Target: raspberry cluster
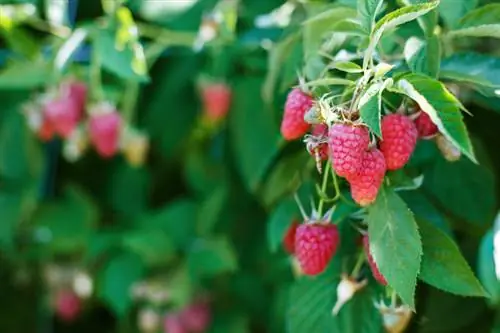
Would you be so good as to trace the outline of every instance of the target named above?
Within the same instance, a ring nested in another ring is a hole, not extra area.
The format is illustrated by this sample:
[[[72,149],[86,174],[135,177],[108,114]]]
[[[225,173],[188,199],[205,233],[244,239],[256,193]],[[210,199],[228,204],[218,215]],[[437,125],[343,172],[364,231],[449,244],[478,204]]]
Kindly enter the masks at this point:
[[[42,141],[49,141],[57,137],[64,139],[64,156],[71,161],[75,161],[80,158],[88,146],[92,145],[98,154],[104,158],[111,158],[121,151],[130,164],[135,166],[143,163],[149,147],[149,140],[145,135],[122,120],[120,112],[110,103],[102,101],[87,108],[87,87],[85,83],[70,79],[62,82],[58,87],[50,89],[25,105],[24,112],[29,126]]]

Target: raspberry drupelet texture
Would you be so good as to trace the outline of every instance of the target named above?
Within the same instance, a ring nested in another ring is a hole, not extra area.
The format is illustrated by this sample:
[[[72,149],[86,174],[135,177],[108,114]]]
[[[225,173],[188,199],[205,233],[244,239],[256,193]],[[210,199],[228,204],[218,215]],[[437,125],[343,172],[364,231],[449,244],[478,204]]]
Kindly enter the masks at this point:
[[[289,227],[283,239],[283,246],[286,251],[291,254],[295,254],[295,237],[297,228],[299,225],[297,221],[293,221],[291,225]]]
[[[425,112],[421,111],[417,118],[414,121],[416,127],[418,132],[418,136],[421,138],[428,138],[433,136],[438,133],[438,128],[432,121],[429,115]]]
[[[285,108],[281,125],[281,135],[287,140],[294,140],[299,138],[305,134],[308,130],[310,125],[304,121],[304,114],[312,107],[313,103],[312,97],[304,93],[299,88],[295,88],[288,94],[285,106]]]
[[[364,154],[368,147],[370,140],[369,132],[367,128],[363,126],[357,126],[346,124],[337,123],[330,127],[329,134],[329,148],[334,170],[339,176],[347,178],[356,176],[361,164]]]
[[[298,226],[295,239],[295,251],[296,257],[302,269],[303,274],[308,275],[316,275],[322,273],[325,269],[338,248],[340,240],[338,229],[336,225],[319,223],[307,223]]]
[[[380,283],[382,285],[387,285],[387,282],[385,278],[381,273],[379,270],[377,265],[370,251],[369,237],[366,235],[363,236],[363,241],[364,249],[367,259],[367,260],[372,272],[372,274],[376,281]]]
[[[389,170],[396,170],[402,168],[409,160],[415,148],[418,136],[418,132],[416,126],[407,116],[399,114],[391,114],[384,117],[381,122],[382,140],[380,143],[380,148],[385,158],[388,171]]]
[[[361,167],[356,175],[348,178],[351,186],[351,194],[355,202],[362,206],[367,206],[375,201],[379,190],[384,178],[386,170],[386,162],[382,153],[378,149],[374,148],[369,151],[365,152],[361,163]]]

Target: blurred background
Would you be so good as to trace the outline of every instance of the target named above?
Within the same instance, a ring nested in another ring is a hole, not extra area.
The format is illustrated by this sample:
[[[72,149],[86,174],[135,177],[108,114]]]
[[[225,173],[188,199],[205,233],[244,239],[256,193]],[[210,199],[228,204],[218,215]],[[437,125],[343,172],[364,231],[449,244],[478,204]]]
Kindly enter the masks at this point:
[[[306,202],[317,181],[315,163],[300,141],[285,144],[278,131],[287,90],[295,83],[305,50],[295,36],[307,12],[297,1],[267,0],[17,0],[0,2],[0,333],[160,332],[171,333],[211,333],[280,332],[316,333],[321,331],[301,331],[297,320],[307,321],[317,304],[307,299],[300,286],[288,295],[295,276],[288,256],[280,241],[298,210],[289,195],[299,189]],[[498,99],[463,90],[467,105],[478,112],[467,120],[482,166],[465,161],[452,168],[438,163],[426,169],[429,175],[423,196],[404,198],[446,230],[454,229],[466,258],[482,271],[481,277],[499,290],[492,274],[493,221],[496,214],[500,157],[497,148],[500,104]],[[496,324],[496,308],[482,299],[460,298],[423,285],[418,291],[418,314],[410,329],[415,332],[492,332]],[[371,295],[364,295],[345,319],[346,329],[334,332],[365,333],[355,327],[358,313],[373,313]],[[299,301],[307,310],[285,325],[287,305]],[[499,55],[496,41],[474,44],[477,50]],[[436,149],[424,147],[415,163],[426,164]],[[343,219],[353,211],[344,206],[335,218]],[[356,0],[343,0],[334,3],[355,8]],[[380,318],[362,317],[380,324]],[[500,62],[497,58],[496,73],[500,73]]]

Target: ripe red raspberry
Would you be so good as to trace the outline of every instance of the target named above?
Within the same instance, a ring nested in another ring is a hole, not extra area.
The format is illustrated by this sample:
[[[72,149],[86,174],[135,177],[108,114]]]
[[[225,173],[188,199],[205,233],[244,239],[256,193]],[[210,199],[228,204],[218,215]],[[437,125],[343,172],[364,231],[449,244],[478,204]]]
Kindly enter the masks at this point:
[[[421,111],[417,118],[414,121],[416,127],[420,138],[425,138],[430,137],[434,135],[438,132],[438,128],[432,121],[429,115],[425,112]]]
[[[44,104],[43,113],[44,117],[50,124],[54,131],[62,137],[67,138],[73,131],[77,125],[80,117],[78,107],[75,101],[67,96],[62,96],[51,100]]]
[[[56,296],[55,305],[55,312],[58,317],[64,321],[69,322],[73,321],[77,317],[81,310],[81,303],[80,298],[73,292],[68,290],[64,290],[59,292]]]
[[[61,92],[66,95],[75,102],[77,109],[79,118],[83,115],[86,101],[87,97],[87,87],[85,83],[78,81],[74,80],[70,80],[62,83],[61,88]]]
[[[313,104],[313,100],[311,96],[307,95],[298,88],[294,88],[288,95],[285,105],[285,108],[281,125],[281,135],[287,140],[294,140],[299,138],[307,132],[309,128],[309,124],[305,122],[304,117],[305,113],[310,109]]]
[[[37,131],[37,134],[40,139],[45,142],[49,141],[53,138],[55,134],[51,124],[44,116]]]
[[[119,113],[112,107],[108,105],[100,105],[91,114],[89,121],[89,133],[90,139],[95,148],[100,155],[105,158],[111,158],[118,150],[121,125],[121,118]]]
[[[208,118],[213,121],[217,121],[221,120],[226,117],[230,107],[232,93],[230,87],[223,83],[206,84],[202,89],[201,95],[205,113]]]
[[[200,333],[205,332],[210,324],[211,320],[211,311],[208,303],[204,301],[198,301],[191,304],[184,309],[180,314],[180,318],[182,322],[184,327],[191,333]]]
[[[188,333],[187,327],[186,329],[178,313],[170,313],[168,314],[167,314],[164,320],[164,332],[167,333]]]
[[[388,171],[389,170],[395,170],[403,167],[407,163],[413,152],[417,141],[418,133],[416,126],[407,116],[399,114],[391,114],[384,117],[381,122],[382,140],[380,143],[380,148],[385,158]]]
[[[351,194],[355,202],[362,206],[367,206],[375,201],[380,187],[384,178],[386,170],[386,162],[382,153],[378,149],[374,148],[372,150],[365,152],[361,165],[362,165],[356,176],[352,176],[348,178],[351,186]]]
[[[374,278],[377,281],[382,285],[387,285],[387,282],[385,278],[381,273],[378,268],[376,263],[370,251],[369,239],[367,235],[366,234],[363,238],[363,240],[364,250],[370,267]]]
[[[348,178],[356,175],[362,163],[363,156],[368,147],[370,140],[369,132],[367,128],[363,126],[355,126],[348,124],[342,124],[338,123],[330,127],[329,134],[329,146],[334,170],[339,176]]]
[[[326,268],[329,262],[337,250],[340,240],[338,229],[336,225],[328,223],[318,222],[320,223],[308,223],[302,224],[297,228],[295,240],[295,250],[296,257],[302,269],[303,274],[308,275],[316,275],[322,273]]]
[[[283,246],[286,251],[291,254],[295,254],[295,237],[297,228],[299,225],[297,221],[293,221],[291,225],[289,227],[283,239]]]

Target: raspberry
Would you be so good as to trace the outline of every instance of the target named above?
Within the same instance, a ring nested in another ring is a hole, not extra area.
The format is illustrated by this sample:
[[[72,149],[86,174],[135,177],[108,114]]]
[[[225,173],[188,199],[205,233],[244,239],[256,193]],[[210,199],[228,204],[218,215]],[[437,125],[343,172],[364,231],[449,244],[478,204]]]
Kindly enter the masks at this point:
[[[164,320],[164,332],[167,333],[188,333],[188,331],[184,326],[183,322],[182,322],[179,314],[177,313],[171,313],[167,314]]]
[[[205,332],[210,324],[211,320],[211,312],[208,303],[201,301],[199,301],[191,304],[182,311],[180,315],[180,318],[184,327],[191,333],[198,333]]]
[[[295,240],[295,246],[296,256],[304,274],[307,275],[316,275],[322,273],[326,268],[329,262],[337,250],[340,240],[338,229],[336,225],[319,223],[308,223],[298,226],[297,228]]]
[[[208,118],[213,121],[217,121],[221,120],[226,117],[230,107],[232,93],[230,88],[226,84],[222,83],[217,83],[213,84],[209,84],[203,87],[202,90],[201,95],[205,113]]]
[[[370,267],[374,278],[377,281],[382,285],[387,285],[387,282],[385,278],[381,273],[378,268],[376,263],[370,251],[369,239],[367,235],[366,234],[363,238],[363,240],[364,250]]]
[[[295,250],[295,237],[297,228],[299,225],[297,221],[293,221],[289,228],[288,229],[283,239],[283,246],[286,251],[291,254],[294,254]]]
[[[416,127],[418,132],[418,136],[421,138],[426,138],[430,137],[434,135],[438,132],[438,128],[437,127],[432,121],[429,115],[425,112],[421,111],[417,118],[414,121]]]
[[[437,146],[446,160],[450,162],[454,162],[459,160],[461,156],[461,151],[449,140],[444,136],[444,135],[440,134],[435,137]]]
[[[62,93],[66,95],[75,102],[79,119],[83,114],[87,97],[87,87],[85,83],[73,80],[62,83],[61,88]]]
[[[384,178],[386,170],[386,163],[383,154],[378,149],[375,148],[365,153],[362,162],[362,166],[359,170],[356,176],[349,177],[348,180],[351,186],[351,194],[355,202],[362,206],[367,206],[375,201],[380,187]]]
[[[89,132],[90,140],[98,152],[102,157],[109,158],[113,156],[117,151],[119,147],[119,141],[121,122],[120,114],[112,107],[108,105],[101,105],[92,113],[89,122]]]
[[[50,141],[54,136],[54,130],[52,126],[48,120],[44,118],[42,121],[37,133],[38,137],[43,141]]]
[[[63,96],[49,101],[44,105],[43,112],[44,118],[48,121],[55,132],[64,138],[68,137],[76,127],[79,120],[79,112],[75,101],[67,96]]]
[[[285,105],[285,108],[281,125],[281,135],[287,140],[294,140],[299,138],[305,134],[309,128],[309,124],[305,122],[304,117],[305,113],[310,109],[313,104],[313,100],[311,96],[307,95],[298,88],[294,88],[288,95]]]
[[[80,299],[73,291],[65,290],[58,293],[56,297],[55,311],[58,317],[64,321],[69,322],[73,321],[77,317],[81,310],[81,304]]]
[[[386,116],[382,119],[381,126],[382,135],[383,139],[380,143],[380,148],[385,158],[388,171],[389,170],[395,170],[401,168],[406,164],[414,150],[417,141],[418,133],[416,126],[408,117],[400,114],[392,114]]]
[[[339,123],[332,126],[329,131],[329,146],[334,170],[339,176],[348,178],[356,175],[362,163],[363,156],[370,142],[369,130],[365,127]]]

